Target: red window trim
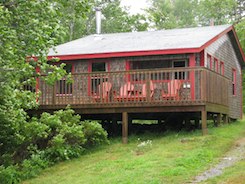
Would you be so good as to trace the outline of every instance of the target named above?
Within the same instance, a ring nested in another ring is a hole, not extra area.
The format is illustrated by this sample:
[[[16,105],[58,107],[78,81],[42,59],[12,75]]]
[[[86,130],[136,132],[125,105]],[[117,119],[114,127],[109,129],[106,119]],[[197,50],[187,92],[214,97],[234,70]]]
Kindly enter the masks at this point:
[[[224,62],[220,61],[220,74],[223,75],[224,75]]]
[[[212,56],[210,54],[207,54],[207,68],[209,68],[210,70],[212,70]],[[209,62],[209,65],[208,65],[208,62]],[[210,66],[208,67],[208,66]]]
[[[235,96],[236,96],[237,82],[236,71],[237,70],[233,68],[232,71],[232,95]]]
[[[218,66],[219,62],[217,58],[214,57],[214,72],[215,70],[218,74]]]
[[[110,72],[111,68],[110,67],[110,60],[89,60],[88,63],[88,73],[92,73],[92,64],[95,63],[104,62],[106,64],[107,68],[107,72]],[[88,91],[87,89],[88,96],[91,96],[92,94],[93,93],[91,87],[92,89],[92,81],[91,83],[92,78],[89,74],[88,81]]]
[[[110,72],[110,61],[108,60],[98,60],[100,61],[93,60],[89,60],[88,63],[88,72],[91,73],[92,71],[92,63],[101,62],[102,62],[106,63],[107,67],[107,71]]]

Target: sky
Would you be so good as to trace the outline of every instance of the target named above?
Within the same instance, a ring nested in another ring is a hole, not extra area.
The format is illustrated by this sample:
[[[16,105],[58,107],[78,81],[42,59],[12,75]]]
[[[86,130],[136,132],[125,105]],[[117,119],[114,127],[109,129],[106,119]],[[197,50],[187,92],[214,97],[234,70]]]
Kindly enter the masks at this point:
[[[121,0],[121,6],[129,6],[130,8],[130,13],[133,14],[139,13],[143,13],[143,10],[140,10],[147,7],[147,0]]]

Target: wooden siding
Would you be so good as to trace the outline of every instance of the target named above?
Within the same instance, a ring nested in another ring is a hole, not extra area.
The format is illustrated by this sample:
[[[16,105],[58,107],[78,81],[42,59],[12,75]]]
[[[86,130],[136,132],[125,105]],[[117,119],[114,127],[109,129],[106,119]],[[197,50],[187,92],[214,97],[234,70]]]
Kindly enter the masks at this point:
[[[231,41],[228,35],[226,34],[220,38],[208,47],[205,50],[205,59],[207,63],[207,54],[209,54],[214,57],[218,59],[219,65],[221,60],[224,64],[224,75],[231,80],[232,78],[232,69],[236,69],[236,74],[237,74],[236,78],[237,80],[236,85],[237,83],[236,91],[236,95],[232,95],[232,84],[230,81],[228,89],[229,95],[229,116],[232,118],[237,119],[241,118],[242,114],[242,108],[241,110],[242,102],[242,96],[241,92],[242,88],[241,83],[241,67],[240,65],[234,49],[232,45]]]
[[[40,102],[41,108],[45,107],[47,109],[53,106],[63,106],[68,104],[83,107],[127,107],[136,107],[145,105],[157,107],[158,106],[171,106],[175,105],[180,106],[190,106],[204,104],[206,103],[219,105],[227,107],[228,105],[228,86],[230,82],[226,77],[204,68],[200,67],[196,68],[161,69],[149,70],[141,70],[129,71],[94,73],[76,73],[72,75],[74,83],[70,84],[58,81],[54,86],[47,85],[43,80],[40,80],[40,85],[41,95],[38,101]],[[194,93],[192,92],[191,88],[195,88]]]

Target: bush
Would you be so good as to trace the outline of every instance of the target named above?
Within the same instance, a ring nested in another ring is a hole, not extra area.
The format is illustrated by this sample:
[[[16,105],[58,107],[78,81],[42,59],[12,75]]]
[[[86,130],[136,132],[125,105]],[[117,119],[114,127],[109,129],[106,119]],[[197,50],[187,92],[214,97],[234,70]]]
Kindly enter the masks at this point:
[[[110,143],[109,142],[107,138],[108,134],[107,133],[98,122],[94,121],[85,121],[81,123],[83,124],[82,125],[83,129],[86,140],[85,147],[89,147],[91,146],[98,145],[106,143]]]
[[[38,153],[34,154],[32,154],[30,159],[27,159],[22,162],[21,167],[21,179],[27,179],[35,176],[41,172],[39,171],[41,171],[46,168],[50,165],[50,163],[45,157],[45,155],[44,151],[39,151]]]
[[[18,170],[18,167],[16,166],[10,166],[6,167],[0,166],[0,184],[14,184],[19,183],[21,179],[20,178],[20,174]]]
[[[85,149],[95,145],[99,145],[104,143],[108,143],[107,133],[97,121],[86,121],[80,122],[80,115],[75,115],[73,109],[67,108],[64,110],[55,111],[53,115],[45,112],[41,115],[40,119],[36,118],[31,118],[28,122],[24,122],[19,131],[21,140],[21,143],[16,147],[15,154],[0,154],[1,158],[5,157],[7,161],[1,163],[7,165],[17,163],[19,164],[15,166],[3,167],[5,166],[0,167],[0,183],[18,183],[21,179],[25,179],[36,176],[41,170],[56,162],[67,160],[78,157],[83,154]],[[11,156],[14,162],[11,162]]]

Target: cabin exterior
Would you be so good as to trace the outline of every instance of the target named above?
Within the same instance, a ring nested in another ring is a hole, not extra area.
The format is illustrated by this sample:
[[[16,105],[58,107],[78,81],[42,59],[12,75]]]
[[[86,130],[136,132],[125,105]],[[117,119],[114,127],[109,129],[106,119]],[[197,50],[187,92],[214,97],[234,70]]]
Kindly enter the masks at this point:
[[[242,67],[245,58],[233,27],[229,25],[178,29],[148,32],[92,35],[60,45],[49,52],[49,59],[58,58],[66,64],[66,71],[72,73],[73,83],[68,83],[65,78],[56,82],[55,86],[50,86],[38,78],[37,90],[42,93],[38,100],[40,104],[40,110],[53,110],[63,108],[69,104],[78,112],[87,115],[97,115],[113,119],[118,114],[122,121],[123,141],[127,141],[129,115],[133,118],[140,118],[148,114],[159,119],[165,119],[168,112],[185,112],[194,113],[197,121],[202,120],[203,134],[207,132],[206,121],[210,114],[215,116],[218,122],[222,120],[242,118]]]

